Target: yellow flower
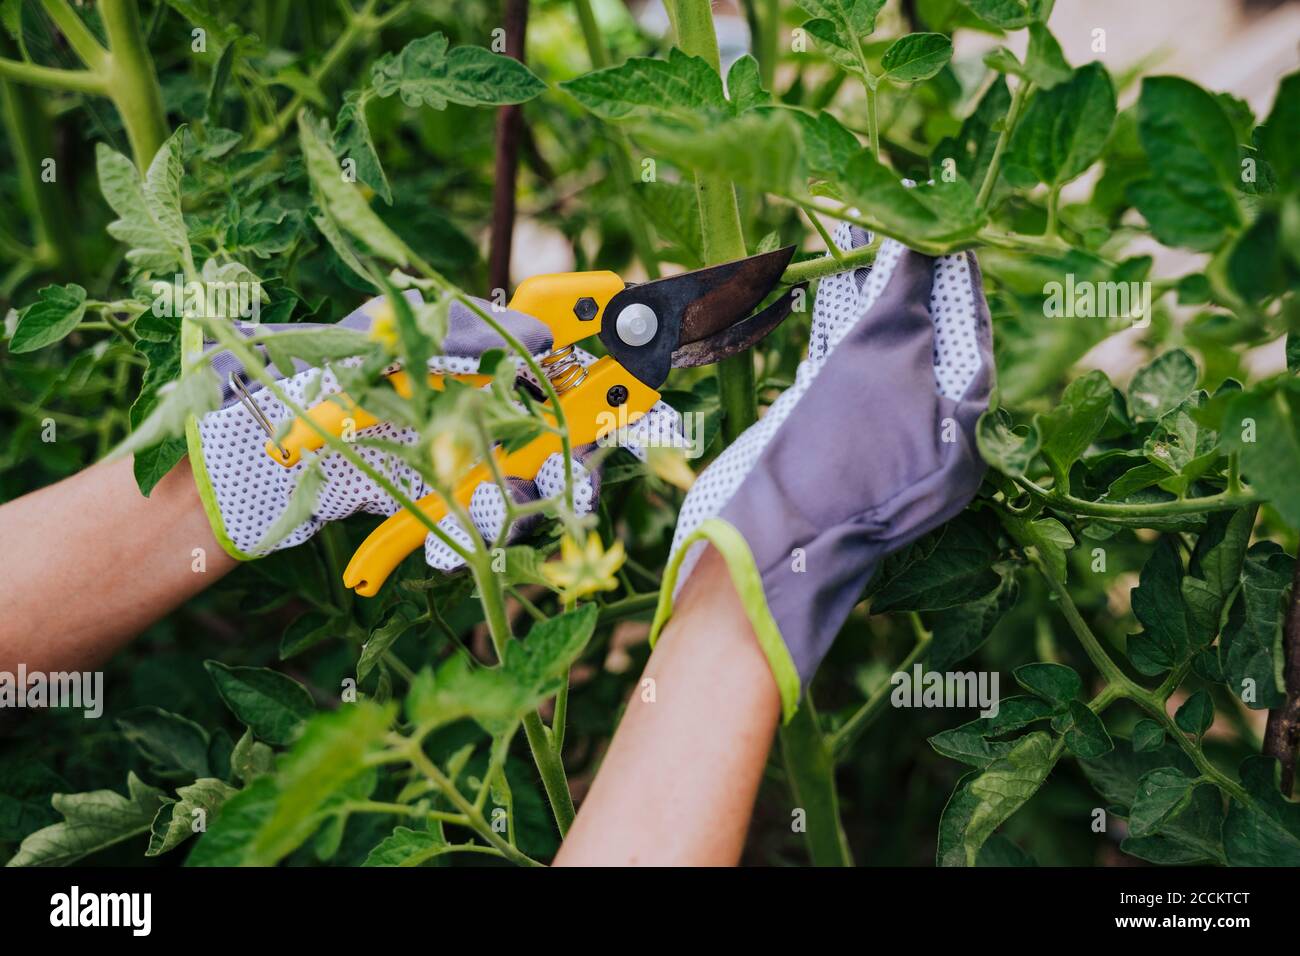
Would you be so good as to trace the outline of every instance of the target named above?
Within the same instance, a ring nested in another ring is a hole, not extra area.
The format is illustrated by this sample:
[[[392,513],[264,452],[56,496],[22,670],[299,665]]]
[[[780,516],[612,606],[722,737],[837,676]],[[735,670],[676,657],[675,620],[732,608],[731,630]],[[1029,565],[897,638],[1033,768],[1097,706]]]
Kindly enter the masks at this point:
[[[369,331],[369,338],[383,345],[388,352],[395,352],[398,344],[398,332],[395,315],[391,304],[384,300],[372,312],[372,324]]]
[[[473,460],[473,448],[463,435],[450,428],[443,428],[436,433],[430,443],[432,469],[436,478],[445,487],[452,486],[461,478],[468,469]]]
[[[570,535],[565,534],[561,541],[561,552],[559,560],[544,564],[540,570],[553,587],[560,591],[564,600],[574,600],[598,591],[614,590],[618,585],[614,576],[627,559],[622,541],[616,541],[607,551],[597,533],[589,533],[585,545],[581,547]]]

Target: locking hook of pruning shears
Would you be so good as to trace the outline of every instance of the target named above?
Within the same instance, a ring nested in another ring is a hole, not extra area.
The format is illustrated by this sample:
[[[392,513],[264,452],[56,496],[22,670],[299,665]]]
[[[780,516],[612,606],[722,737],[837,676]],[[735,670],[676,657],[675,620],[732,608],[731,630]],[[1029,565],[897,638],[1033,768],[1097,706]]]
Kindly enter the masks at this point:
[[[638,284],[627,284],[613,272],[601,271],[534,276],[520,284],[508,307],[536,318],[552,329],[553,347],[539,360],[562,406],[573,447],[597,441],[611,431],[634,423],[660,399],[658,390],[672,369],[712,364],[756,345],[792,312],[795,294],[804,286],[791,287],[764,309],[751,314],[777,287],[794,251],[793,246],[694,271]],[[374,596],[403,558],[423,545],[428,526],[408,509],[387,518],[359,547],[344,573],[344,584],[364,596]],[[504,476],[533,476],[562,445],[559,435],[546,432],[514,451],[495,450],[496,470]],[[313,407],[307,414],[318,428],[340,435],[346,421],[357,431],[379,422],[340,393]],[[297,463],[303,451],[317,449],[324,444],[317,431],[300,418],[280,441],[268,440],[266,453],[287,467]],[[492,462],[479,462],[457,481],[451,495],[465,508],[478,485],[494,478]],[[584,367],[577,359],[575,344],[597,335],[609,354]],[[438,494],[427,495],[416,504],[433,524],[447,515],[447,505]],[[410,383],[400,369],[388,377],[398,392],[409,393]],[[486,382],[485,376],[455,375],[456,380]],[[440,388],[442,376],[433,374],[430,384]]]

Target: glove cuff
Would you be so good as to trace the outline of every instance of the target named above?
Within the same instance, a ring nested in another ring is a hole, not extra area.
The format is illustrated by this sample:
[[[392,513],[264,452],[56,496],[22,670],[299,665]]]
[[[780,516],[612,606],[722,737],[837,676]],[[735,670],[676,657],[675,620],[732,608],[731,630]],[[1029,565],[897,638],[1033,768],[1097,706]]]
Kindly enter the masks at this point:
[[[777,685],[782,704],[783,723],[788,723],[797,709],[801,688],[800,678],[796,666],[768,604],[760,573],[748,543],[738,529],[726,520],[715,517],[706,520],[675,550],[666,568],[655,616],[651,627],[650,640],[652,647],[672,613],[678,578],[687,556],[697,551],[696,544],[712,544],[723,558],[733,584],[760,646],[766,657]]]
[[[185,434],[189,460],[197,491],[216,540],[229,555],[240,561],[252,560],[255,556],[245,553],[234,544],[226,530],[221,512],[208,471],[196,417],[192,415],[186,421]],[[183,320],[181,334],[182,367],[186,366],[183,357],[201,354],[203,350],[203,337],[201,328],[190,320]]]

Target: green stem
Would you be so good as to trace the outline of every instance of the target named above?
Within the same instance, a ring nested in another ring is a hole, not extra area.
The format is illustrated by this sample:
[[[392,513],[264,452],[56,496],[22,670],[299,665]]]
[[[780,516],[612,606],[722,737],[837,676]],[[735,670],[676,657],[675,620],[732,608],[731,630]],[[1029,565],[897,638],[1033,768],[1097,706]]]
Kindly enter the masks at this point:
[[[697,173],[695,177],[696,192],[702,227],[703,255],[705,264],[714,264],[742,258],[747,254],[734,185],[725,176]],[[718,366],[719,396],[724,415],[723,432],[726,443],[732,442],[757,419],[753,357],[748,351],[722,361]],[[716,71],[720,71],[720,58],[710,2],[706,0],[678,0],[673,4],[679,45],[684,52],[700,57]]]
[[[470,827],[511,861],[523,866],[541,866],[542,864],[523,853],[494,832],[483,817],[481,811],[469,802],[424,752],[418,740],[412,740],[407,748],[406,755],[414,767],[437,786],[459,812],[467,818]]]
[[[108,60],[108,53],[77,13],[65,0],[40,0],[46,13],[58,28],[82,62],[92,70],[100,70]]]
[[[1261,501],[1254,493],[1235,493],[1228,491],[1209,496],[1161,502],[1128,504],[1122,503],[1094,502],[1068,495],[1061,495],[1040,486],[1026,478],[1015,478],[1016,483],[1041,500],[1049,507],[1079,515],[1103,518],[1133,518],[1156,517],[1230,510],[1257,504]]]
[[[633,184],[635,168],[629,136],[621,129],[610,129],[613,146],[614,179],[626,212],[626,221],[637,255],[650,279],[660,278],[659,262],[643,216],[636,206]],[[600,70],[609,66],[609,57],[589,0],[574,0],[588,54],[594,70]]]
[[[1000,133],[988,168],[977,197],[977,203],[980,209],[985,209],[995,186],[1000,170],[1001,161],[1011,134],[1018,120],[1025,101],[1035,85],[1030,80],[1022,80],[1013,94],[1004,126]]]
[[[853,745],[883,712],[892,690],[892,683],[887,679],[850,718],[830,736],[830,748],[833,757],[837,762],[844,759]],[[931,635],[927,632],[920,632],[912,650],[895,669],[895,673],[908,672],[918,663],[925,663],[931,648]]]
[[[869,147],[873,155],[878,157],[879,151],[878,112],[877,93],[875,89],[868,86],[866,93]]]
[[[548,797],[557,826],[562,837],[567,834],[575,815],[572,797],[560,757],[537,712],[529,712],[522,721],[528,743]],[[470,565],[478,588],[490,635],[499,660],[503,660],[507,642],[510,636],[509,623],[499,582],[483,552],[475,552],[475,560]]]
[[[598,626],[633,617],[654,609],[659,599],[658,592],[645,593],[633,595],[605,605],[600,608],[598,615]]]
[[[833,255],[806,260],[789,266],[783,276],[781,281],[791,284],[813,281],[832,274],[870,264],[874,259],[878,249],[877,244],[873,243],[867,246],[841,253],[838,258]]]
[[[25,210],[32,221],[35,257],[42,266],[52,269],[64,268],[74,273],[77,260],[72,218],[67,201],[68,191],[62,183],[41,181],[41,162],[53,154],[51,125],[40,100],[30,88],[0,81],[0,101],[3,105],[4,122],[12,145],[12,157],[19,176],[20,196]]]
[[[83,93],[102,94],[106,93],[105,80],[98,74],[89,70],[53,68],[31,63],[4,58],[0,58],[0,78],[13,80],[27,84],[52,89]]]
[[[783,759],[797,806],[804,811],[805,834],[810,856],[815,866],[851,866],[853,862],[841,822],[834,776],[834,761],[828,739],[821,732],[811,697],[807,692],[796,713],[779,733]]]
[[[99,7],[111,50],[103,68],[107,90],[122,119],[137,167],[142,171],[146,169],[168,134],[160,87],[142,30],[135,0],[101,0]]]

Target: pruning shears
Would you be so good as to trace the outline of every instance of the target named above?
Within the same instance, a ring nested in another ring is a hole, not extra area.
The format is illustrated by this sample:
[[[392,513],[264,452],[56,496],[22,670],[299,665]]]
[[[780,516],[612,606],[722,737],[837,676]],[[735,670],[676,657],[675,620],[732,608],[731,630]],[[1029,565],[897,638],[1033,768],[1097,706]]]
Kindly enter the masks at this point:
[[[596,442],[610,432],[635,422],[661,398],[658,390],[672,369],[712,364],[752,347],[790,315],[799,286],[792,287],[762,310],[749,314],[777,287],[796,247],[788,247],[645,283],[625,283],[615,272],[597,271],[541,275],[526,279],[518,288],[508,307],[536,318],[552,329],[553,345],[539,363],[555,390],[574,446]],[[402,559],[423,545],[428,526],[407,509],[388,517],[359,547],[344,572],[344,584],[363,596],[374,596]],[[458,480],[451,494],[465,508],[480,483],[493,480],[494,470],[505,476],[534,475],[549,456],[562,450],[560,436],[549,431],[511,452],[495,449],[496,466],[481,461]],[[357,431],[380,422],[344,394],[335,394],[306,412],[317,427],[339,436],[347,423]],[[267,454],[287,468],[297,463],[303,452],[322,448],[325,439],[301,417],[280,440],[267,441]],[[609,354],[584,367],[575,353],[577,342],[597,335]],[[446,505],[437,493],[419,499],[418,507],[434,523],[446,516]],[[391,369],[387,380],[401,394],[409,394],[410,382],[405,370]],[[453,375],[458,380],[481,385],[486,375]],[[443,375],[430,374],[430,385],[441,388]]]

